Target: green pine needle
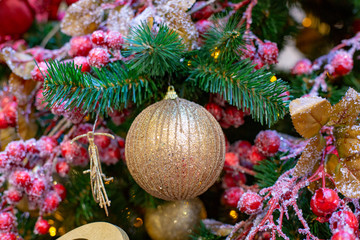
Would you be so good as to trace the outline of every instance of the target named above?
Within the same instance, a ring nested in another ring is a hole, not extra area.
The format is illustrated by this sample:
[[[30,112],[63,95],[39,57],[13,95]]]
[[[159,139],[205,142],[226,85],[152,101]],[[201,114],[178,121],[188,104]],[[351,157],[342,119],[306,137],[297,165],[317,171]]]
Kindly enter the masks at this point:
[[[65,108],[71,109],[76,108],[80,108],[94,115],[99,112],[100,115],[105,115],[109,112],[127,106],[128,102],[140,103],[145,99],[150,97],[157,90],[156,86],[150,79],[139,76],[137,73],[131,70],[124,64],[120,62],[110,63],[108,66],[101,69],[93,68],[96,77],[88,73],[81,72],[80,68],[75,67],[73,63],[68,63],[64,64],[56,61],[48,61],[48,73],[44,85],[44,93],[45,99],[49,104],[49,106],[59,105],[65,102]]]
[[[163,76],[167,73],[178,71],[183,65],[181,61],[185,48],[178,34],[173,30],[163,24],[159,26],[157,33],[153,31],[148,24],[142,23],[142,24],[131,30],[129,39],[127,39],[129,45],[127,54],[134,54],[134,57],[131,61],[133,69],[139,72],[139,74],[146,74],[154,77],[159,76]]]
[[[253,65],[246,61],[239,61],[235,63],[225,61],[217,63],[211,62],[207,62],[200,58],[194,64],[194,69],[190,71],[189,80],[193,81],[198,86],[203,90],[208,92],[220,94],[230,104],[243,109],[249,109],[253,117],[262,124],[265,122],[270,126],[283,117],[286,113],[286,104],[283,102],[281,94],[288,90],[287,84],[281,80],[277,80],[271,83],[270,78],[274,75],[270,72],[266,72],[262,69],[254,71]]]

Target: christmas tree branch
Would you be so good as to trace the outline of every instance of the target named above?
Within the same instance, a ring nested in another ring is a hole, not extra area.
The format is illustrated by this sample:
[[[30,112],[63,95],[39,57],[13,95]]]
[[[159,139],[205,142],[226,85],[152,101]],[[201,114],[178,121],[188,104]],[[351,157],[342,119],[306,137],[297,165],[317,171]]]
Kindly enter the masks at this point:
[[[163,76],[167,73],[170,73],[174,71],[178,71],[183,65],[181,61],[185,48],[177,32],[163,24],[159,26],[158,30],[156,31],[152,28],[151,24],[143,23],[137,27],[136,27],[131,30],[130,36],[127,40],[129,44],[127,53],[135,56],[131,59],[132,69],[136,70],[140,74],[145,74],[153,77],[158,76]]]
[[[282,99],[281,95],[288,90],[288,86],[283,80],[269,81],[273,74],[262,69],[254,71],[253,66],[249,63],[245,61],[240,61],[234,64],[227,62],[217,64],[213,63],[203,62],[201,60],[194,64],[195,68],[191,72],[189,79],[197,85],[203,90],[208,92],[220,94],[227,101],[231,104],[243,109],[249,109],[253,117],[262,123],[266,122],[270,126],[286,114],[286,105]]]
[[[124,104],[125,108],[130,100],[135,103],[140,103],[145,99],[152,95],[156,89],[156,85],[148,78],[139,76],[137,73],[131,70],[124,64],[120,62],[115,62],[110,64],[105,68],[99,69],[93,68],[95,74],[84,73],[72,63],[63,64],[55,61],[51,61],[47,63],[48,65],[48,72],[47,77],[44,83],[44,95],[46,100],[50,106],[59,105],[65,102],[65,108],[81,108],[93,114],[98,112],[102,115],[107,113],[115,109],[120,109]]]

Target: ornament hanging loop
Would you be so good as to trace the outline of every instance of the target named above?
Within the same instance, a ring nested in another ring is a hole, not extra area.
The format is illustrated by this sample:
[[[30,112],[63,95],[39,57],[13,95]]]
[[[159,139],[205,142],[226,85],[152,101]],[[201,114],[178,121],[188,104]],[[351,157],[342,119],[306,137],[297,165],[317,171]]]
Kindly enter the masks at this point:
[[[164,98],[165,99],[174,99],[178,98],[178,96],[173,86],[171,84],[168,88],[168,90]]]

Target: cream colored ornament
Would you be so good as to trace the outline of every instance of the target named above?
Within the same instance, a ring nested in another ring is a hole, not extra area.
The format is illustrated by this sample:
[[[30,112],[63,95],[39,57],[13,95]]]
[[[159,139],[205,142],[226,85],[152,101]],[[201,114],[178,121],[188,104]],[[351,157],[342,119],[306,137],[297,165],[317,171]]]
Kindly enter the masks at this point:
[[[156,103],[148,107],[139,114],[131,126],[127,136],[125,150],[127,166],[131,174],[135,180],[145,191],[158,198],[171,201],[177,200],[192,199],[206,191],[217,179],[223,167],[225,155],[225,141],[223,132],[220,126],[214,117],[204,108],[197,104],[184,99],[178,98],[173,88],[169,87],[169,90],[164,100]]]
[[[192,199],[194,200],[184,201],[169,202],[152,209],[147,209],[144,222],[146,230],[150,237],[154,240],[184,240],[189,239],[189,237],[199,225],[201,219],[206,218],[206,211],[202,202],[198,199]]]

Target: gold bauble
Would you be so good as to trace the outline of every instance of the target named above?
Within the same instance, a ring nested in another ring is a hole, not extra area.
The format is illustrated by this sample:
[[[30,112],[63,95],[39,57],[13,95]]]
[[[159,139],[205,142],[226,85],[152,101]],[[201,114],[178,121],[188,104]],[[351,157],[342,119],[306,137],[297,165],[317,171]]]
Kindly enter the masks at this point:
[[[224,135],[220,126],[214,117],[203,107],[195,103],[177,97],[175,91],[169,91],[165,99],[148,107],[139,114],[133,122],[127,134],[125,152],[128,169],[135,180],[142,188],[150,194],[158,198],[171,201],[177,200],[192,199],[206,191],[217,179],[223,167],[225,155],[225,142]]]
[[[150,237],[154,240],[184,240],[189,239],[189,237],[199,225],[201,219],[206,218],[206,211],[202,202],[198,199],[187,200],[173,202],[169,202],[159,206],[153,209],[147,209],[144,222],[146,230]]]

